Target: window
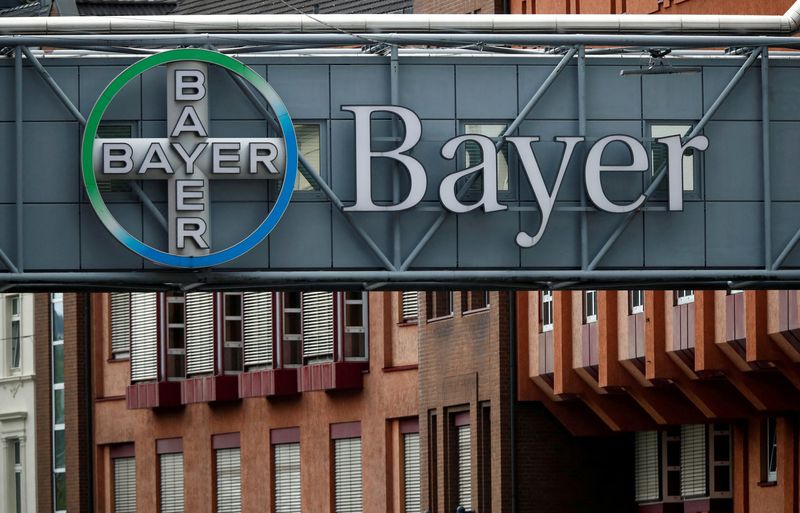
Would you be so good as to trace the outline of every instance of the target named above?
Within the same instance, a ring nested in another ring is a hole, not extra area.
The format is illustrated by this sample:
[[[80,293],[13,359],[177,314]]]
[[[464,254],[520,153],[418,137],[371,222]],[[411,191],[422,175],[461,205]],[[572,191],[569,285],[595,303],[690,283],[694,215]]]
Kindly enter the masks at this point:
[[[128,293],[110,293],[111,320],[111,355],[112,359],[125,359],[129,357],[131,345],[131,331],[132,327],[131,318],[131,304],[132,294]]]
[[[509,191],[509,179],[508,150],[505,143],[496,154],[497,164],[497,183],[498,192],[504,192]],[[468,123],[464,125],[464,133],[469,134],[482,135],[493,139],[494,143],[502,135],[506,128],[506,124],[480,124]],[[470,141],[464,144],[465,152],[465,164],[467,168],[479,165],[483,162],[486,157],[483,153],[481,147],[474,142]],[[470,191],[474,191],[479,192],[483,191],[483,181],[478,176],[470,187]],[[460,184],[467,180],[464,178]]]
[[[635,498],[637,502],[651,502],[660,500],[659,443],[658,431],[650,431],[648,432],[637,432],[635,435]]]
[[[186,350],[185,299],[183,295],[178,293],[167,293],[166,298],[167,326],[166,324],[167,338],[166,350],[167,356],[167,380],[177,380],[184,379],[186,375]]]
[[[598,309],[597,300],[597,290],[588,290],[583,292],[583,324],[595,323],[597,320],[597,313]]]
[[[299,152],[314,169],[317,173],[321,173],[321,165],[320,151],[321,147],[320,124],[295,124],[295,130]],[[298,172],[294,188],[295,191],[311,191],[320,190],[316,182],[312,177],[314,174],[301,163],[298,167]]]
[[[52,420],[52,458],[53,480],[53,503],[54,509],[57,513],[66,511],[66,439],[65,435],[64,398],[64,295],[60,293],[53,293],[50,297],[51,347]]]
[[[707,438],[706,425],[682,425],[681,430],[680,450],[681,458],[680,466],[681,470],[681,494],[682,498],[703,497],[707,495],[707,479],[708,465],[706,448]]]
[[[464,291],[461,293],[462,313],[469,313],[486,309],[489,307],[489,291]]]
[[[711,487],[710,494],[711,497],[722,497],[726,498],[731,496],[732,488],[731,463],[731,427],[727,424],[714,424],[709,427],[709,459],[710,469],[709,482]]]
[[[419,433],[405,433],[403,436],[403,451],[404,499],[404,513],[418,513],[422,511],[421,506],[421,491],[420,480],[421,476],[420,467],[420,442]]]
[[[675,305],[682,305],[689,304],[694,302],[694,290],[677,290],[675,293]]]
[[[273,364],[273,292],[245,292],[242,299],[243,307],[244,366],[248,371],[267,367]]]
[[[11,296],[8,301],[9,313],[9,346],[10,350],[9,367],[12,372],[18,371],[21,366],[21,353],[22,349],[21,342],[21,296]]]
[[[215,372],[215,360],[214,356],[215,350],[214,309],[215,293],[201,292],[194,293],[190,292],[184,295],[185,348],[186,376],[209,375]]]
[[[116,513],[136,513],[136,469],[134,457],[121,457],[113,459],[114,485],[114,500],[113,511]]]
[[[23,502],[22,475],[23,470],[22,461],[22,445],[20,439],[13,439],[9,441],[12,448],[11,450],[13,455],[13,465],[12,469],[13,473],[13,491],[12,495],[14,503],[12,504],[14,513],[20,513],[23,511],[22,506]]]
[[[300,447],[299,442],[274,444],[273,457],[274,495],[275,513],[301,513],[301,470]]]
[[[363,509],[361,446],[361,437],[357,438],[343,438],[334,440],[334,455],[335,513],[361,513]]]
[[[304,363],[312,363],[322,361],[328,361],[333,360],[334,323],[333,292],[302,292],[302,333],[303,359]]]
[[[540,331],[541,333],[553,331],[554,324],[553,309],[553,291],[540,291],[539,295],[540,301]]]
[[[662,462],[663,474],[665,478],[662,484],[662,495],[665,501],[673,501],[680,500],[681,496],[681,428],[672,428],[662,433]]]
[[[775,417],[768,417],[764,420],[762,432],[762,480],[766,482],[777,482],[777,423]]]
[[[124,331],[130,332],[130,354],[131,382],[150,381],[158,378],[158,351],[157,318],[158,302],[156,293],[130,293],[130,315],[128,320],[129,324],[124,326]],[[112,318],[112,325],[117,322]]]
[[[453,315],[453,291],[434,291],[432,292],[426,292],[426,312],[428,321],[449,317]]]
[[[223,293],[223,313],[224,339],[223,358],[224,374],[236,374],[242,371],[243,367],[243,341],[244,337],[243,326],[243,293]],[[271,311],[267,314],[271,317]]]
[[[302,292],[286,292],[282,294],[283,306],[282,310],[283,320],[282,354],[284,366],[292,366],[302,364],[302,357],[303,353],[302,342],[302,305],[301,300],[302,296]]]
[[[403,291],[401,294],[401,323],[416,323],[418,319],[419,309],[419,291]]]
[[[744,293],[744,290],[740,289],[732,289],[727,292],[728,295],[735,295],[739,294]]]
[[[657,139],[676,135],[685,136],[692,130],[692,125],[683,125],[677,124],[666,125],[650,125],[650,135],[653,140],[651,152],[652,168],[651,172],[653,176],[657,175],[667,163],[668,158],[666,145],[654,142]],[[683,157],[683,191],[695,191],[695,167],[694,165],[695,157],[690,149]],[[666,190],[667,179],[665,178],[660,185],[661,190]]]
[[[345,360],[363,360],[367,358],[367,327],[369,320],[367,314],[367,308],[365,303],[367,295],[361,292],[343,292],[344,306],[344,318],[345,322],[344,333],[343,355]]]
[[[179,452],[175,453],[159,454],[159,461],[160,497],[160,513],[184,513],[184,481],[183,454]]]
[[[471,435],[469,423],[456,426],[456,470],[458,506],[462,506],[468,511],[472,509],[472,497],[471,468],[472,464],[471,451]]]
[[[217,513],[239,513],[242,511],[241,498],[241,491],[240,448],[236,447],[234,448],[216,449],[216,509]]]
[[[644,290],[632,290],[628,292],[629,304],[629,314],[632,315],[639,314],[644,312]]]

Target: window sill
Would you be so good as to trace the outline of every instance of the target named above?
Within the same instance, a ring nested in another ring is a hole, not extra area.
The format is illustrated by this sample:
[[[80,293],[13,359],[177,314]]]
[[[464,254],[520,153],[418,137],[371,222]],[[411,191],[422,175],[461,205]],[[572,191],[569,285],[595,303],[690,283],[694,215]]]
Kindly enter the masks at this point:
[[[449,315],[440,317],[436,317],[427,319],[427,323],[432,323],[441,321],[446,320],[453,319],[454,315],[452,313]]]
[[[114,358],[114,357],[107,359],[107,363],[118,363],[129,362],[131,357],[127,356],[129,357],[119,358]]]
[[[485,313],[490,311],[490,305],[486,305],[488,306],[479,309],[463,311],[461,316],[468,316],[478,314]]]
[[[418,319],[414,319],[410,320],[405,320],[401,322],[397,323],[398,327],[405,327],[418,326],[419,322],[418,323]]]
[[[767,487],[776,487],[778,484],[777,480],[775,481],[761,481],[757,483],[757,486],[766,488]]]

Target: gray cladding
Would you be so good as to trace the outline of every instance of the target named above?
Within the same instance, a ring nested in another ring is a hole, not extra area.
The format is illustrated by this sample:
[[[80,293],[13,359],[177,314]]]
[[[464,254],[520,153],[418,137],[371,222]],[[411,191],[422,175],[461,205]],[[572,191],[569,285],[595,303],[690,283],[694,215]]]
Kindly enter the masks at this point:
[[[760,73],[756,63],[705,128],[711,147],[694,156],[695,190],[686,193],[683,212],[666,212],[666,193],[657,191],[598,265],[598,269],[764,269],[764,256]],[[352,213],[353,220],[366,231],[389,260],[393,260],[395,222],[400,226],[400,258],[404,261],[443,212],[438,188],[443,177],[466,166],[463,150],[451,161],[441,157],[441,146],[471,124],[509,124],[559,60],[555,57],[457,57],[403,56],[400,61],[400,103],[416,112],[422,121],[422,140],[410,153],[425,166],[429,181],[422,203],[403,213]],[[86,199],[78,168],[82,129],[39,76],[26,64],[23,77],[24,247],[25,271],[91,271],[153,269],[157,267],[124,248],[104,228]],[[522,250],[514,241],[519,230],[535,233],[542,218],[535,197],[514,152],[508,156],[509,188],[499,196],[505,212],[448,215],[411,264],[409,270],[463,269],[568,270],[581,268],[581,187],[585,147],[580,147],[568,168],[546,234],[537,245]],[[317,124],[320,130],[319,171],[346,206],[355,200],[354,120],[342,106],[390,104],[389,59],[381,56],[279,57],[251,56],[244,60],[269,81],[285,102],[295,124]],[[743,63],[740,57],[702,59],[703,73],[621,78],[619,70],[637,65],[634,61],[591,57],[587,62],[587,145],[609,134],[626,134],[645,141],[650,154],[652,125],[695,124]],[[222,268],[254,270],[383,270],[382,264],[327,197],[319,191],[299,191],[272,235],[253,251]],[[774,259],[800,227],[800,63],[773,55],[770,75],[772,183],[772,254]],[[568,66],[520,126],[516,134],[541,137],[533,148],[547,186],[552,189],[564,146],[553,138],[578,135],[577,74],[574,62]],[[214,250],[237,243],[260,223],[276,199],[276,184],[218,181],[211,189],[211,227]],[[0,62],[0,246],[13,261],[16,254],[15,215],[14,67],[11,59]],[[105,123],[128,125],[135,137],[166,137],[164,71],[155,70],[129,83],[106,112]],[[214,71],[209,79],[212,137],[273,137],[277,135],[227,75]],[[105,85],[134,59],[122,58],[73,59],[47,56],[42,63],[83,114],[87,116]],[[122,189],[104,194],[112,213],[134,237],[163,248],[167,235],[135,195]],[[605,173],[603,183],[607,197],[620,204],[634,201],[651,182],[649,173]],[[599,251],[624,216],[596,211],[588,207],[589,259]],[[373,197],[384,202],[392,200],[392,178],[399,168],[386,158],[374,160]],[[372,125],[374,150],[389,149],[398,143],[389,118],[377,115]],[[167,193],[162,183],[147,182],[143,189],[163,212]],[[622,147],[609,146],[603,164],[626,164],[631,157]],[[262,12],[255,2],[225,2],[229,12]],[[181,12],[202,12],[202,1],[180,3]],[[800,252],[790,252],[783,268],[800,267]],[[409,184],[403,172],[399,180],[402,198]],[[676,65],[698,66],[698,60],[675,61]]]
[[[222,2],[218,0],[178,0],[178,6],[172,14],[295,14],[300,12],[310,14],[357,14],[366,13],[375,14],[408,13],[412,12],[412,0],[230,0]]]

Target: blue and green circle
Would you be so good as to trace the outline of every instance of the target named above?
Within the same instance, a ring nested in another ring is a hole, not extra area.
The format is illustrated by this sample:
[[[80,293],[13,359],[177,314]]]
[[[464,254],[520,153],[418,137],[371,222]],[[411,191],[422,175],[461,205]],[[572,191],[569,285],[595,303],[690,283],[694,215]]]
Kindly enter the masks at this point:
[[[90,202],[102,223],[117,240],[132,251],[155,263],[170,267],[194,269],[212,267],[236,259],[260,244],[275,227],[287,209],[292,195],[297,173],[298,155],[296,137],[292,121],[283,101],[263,77],[242,62],[220,53],[201,49],[176,49],[152,55],[130,66],[117,76],[105,89],[91,111],[85,127],[81,149],[81,162],[83,179]],[[286,157],[285,176],[275,204],[261,224],[243,240],[227,248],[207,255],[195,256],[176,255],[153,248],[131,235],[111,214],[99,190],[93,167],[93,146],[97,130],[104,114],[113,99],[130,80],[157,66],[178,61],[197,61],[216,65],[235,73],[247,81],[265,98],[275,114],[282,130]]]

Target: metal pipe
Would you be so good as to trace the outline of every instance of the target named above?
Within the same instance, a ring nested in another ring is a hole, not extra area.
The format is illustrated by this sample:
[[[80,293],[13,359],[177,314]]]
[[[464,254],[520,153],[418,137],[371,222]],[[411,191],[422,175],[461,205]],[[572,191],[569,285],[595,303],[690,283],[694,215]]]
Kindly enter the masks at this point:
[[[498,140],[495,146],[498,151],[503,143],[503,138],[512,134],[518,127],[541,99],[557,77],[575,55],[577,48],[571,48],[562,58],[519,113],[513,121],[509,125]],[[442,211],[417,244],[412,250],[399,269],[401,272],[407,270],[422,250],[441,226],[450,214],[450,211]],[[468,190],[477,177],[477,174],[473,174],[458,192],[457,196],[461,198]]]
[[[23,143],[24,139],[23,122],[23,78],[22,53],[19,46],[14,51],[15,63],[14,67],[15,87],[15,152],[16,180],[16,242],[17,246],[16,267],[20,273],[24,270],[24,190]]]
[[[323,179],[317,170],[307,161],[303,155],[298,152],[298,158],[299,162],[312,176],[314,180],[328,197],[347,222],[356,232],[368,246],[384,266],[387,269],[392,271],[396,270],[395,266],[391,263],[369,234],[355,221],[350,213],[344,210],[344,205],[337,195]],[[260,113],[265,117],[270,125],[276,129],[281,129],[274,117],[267,108],[253,92],[239,75],[229,73],[230,76]]]
[[[0,248],[0,259],[9,271],[13,273],[20,273],[19,269],[13,264],[4,251]],[[2,276],[2,273],[0,273],[0,276]]]
[[[771,158],[770,137],[769,84],[769,48],[761,48],[760,62],[761,66],[761,92],[762,114],[762,169],[763,181],[764,217],[763,221],[764,231],[764,263],[765,269],[770,269],[773,262],[772,255],[771,210]]]
[[[759,55],[760,53],[760,48],[753,51],[731,80],[709,108],[695,127],[683,140],[686,141],[700,134],[704,127],[713,116]],[[639,211],[637,210],[627,213],[624,217],[590,263],[587,270],[591,271],[595,268]],[[644,192],[644,196],[649,198],[666,176],[667,171],[666,164],[662,165],[651,183]],[[797,236],[800,237],[800,231]]]
[[[532,33],[652,33],[656,32],[730,34],[752,33],[757,34],[791,34],[798,30],[800,19],[800,2],[795,2],[784,15],[751,16],[739,15],[667,15],[657,16],[626,14],[622,15],[532,15],[512,14],[490,15],[434,14],[350,14],[322,14],[310,16],[296,14],[274,15],[187,15],[183,16],[35,17],[8,18],[0,20],[0,32],[22,34],[104,33],[117,34],[128,33],[137,34],[159,32],[188,33],[319,33],[352,32],[373,34],[391,32],[423,32],[438,33],[451,31],[505,33],[527,32]]]

